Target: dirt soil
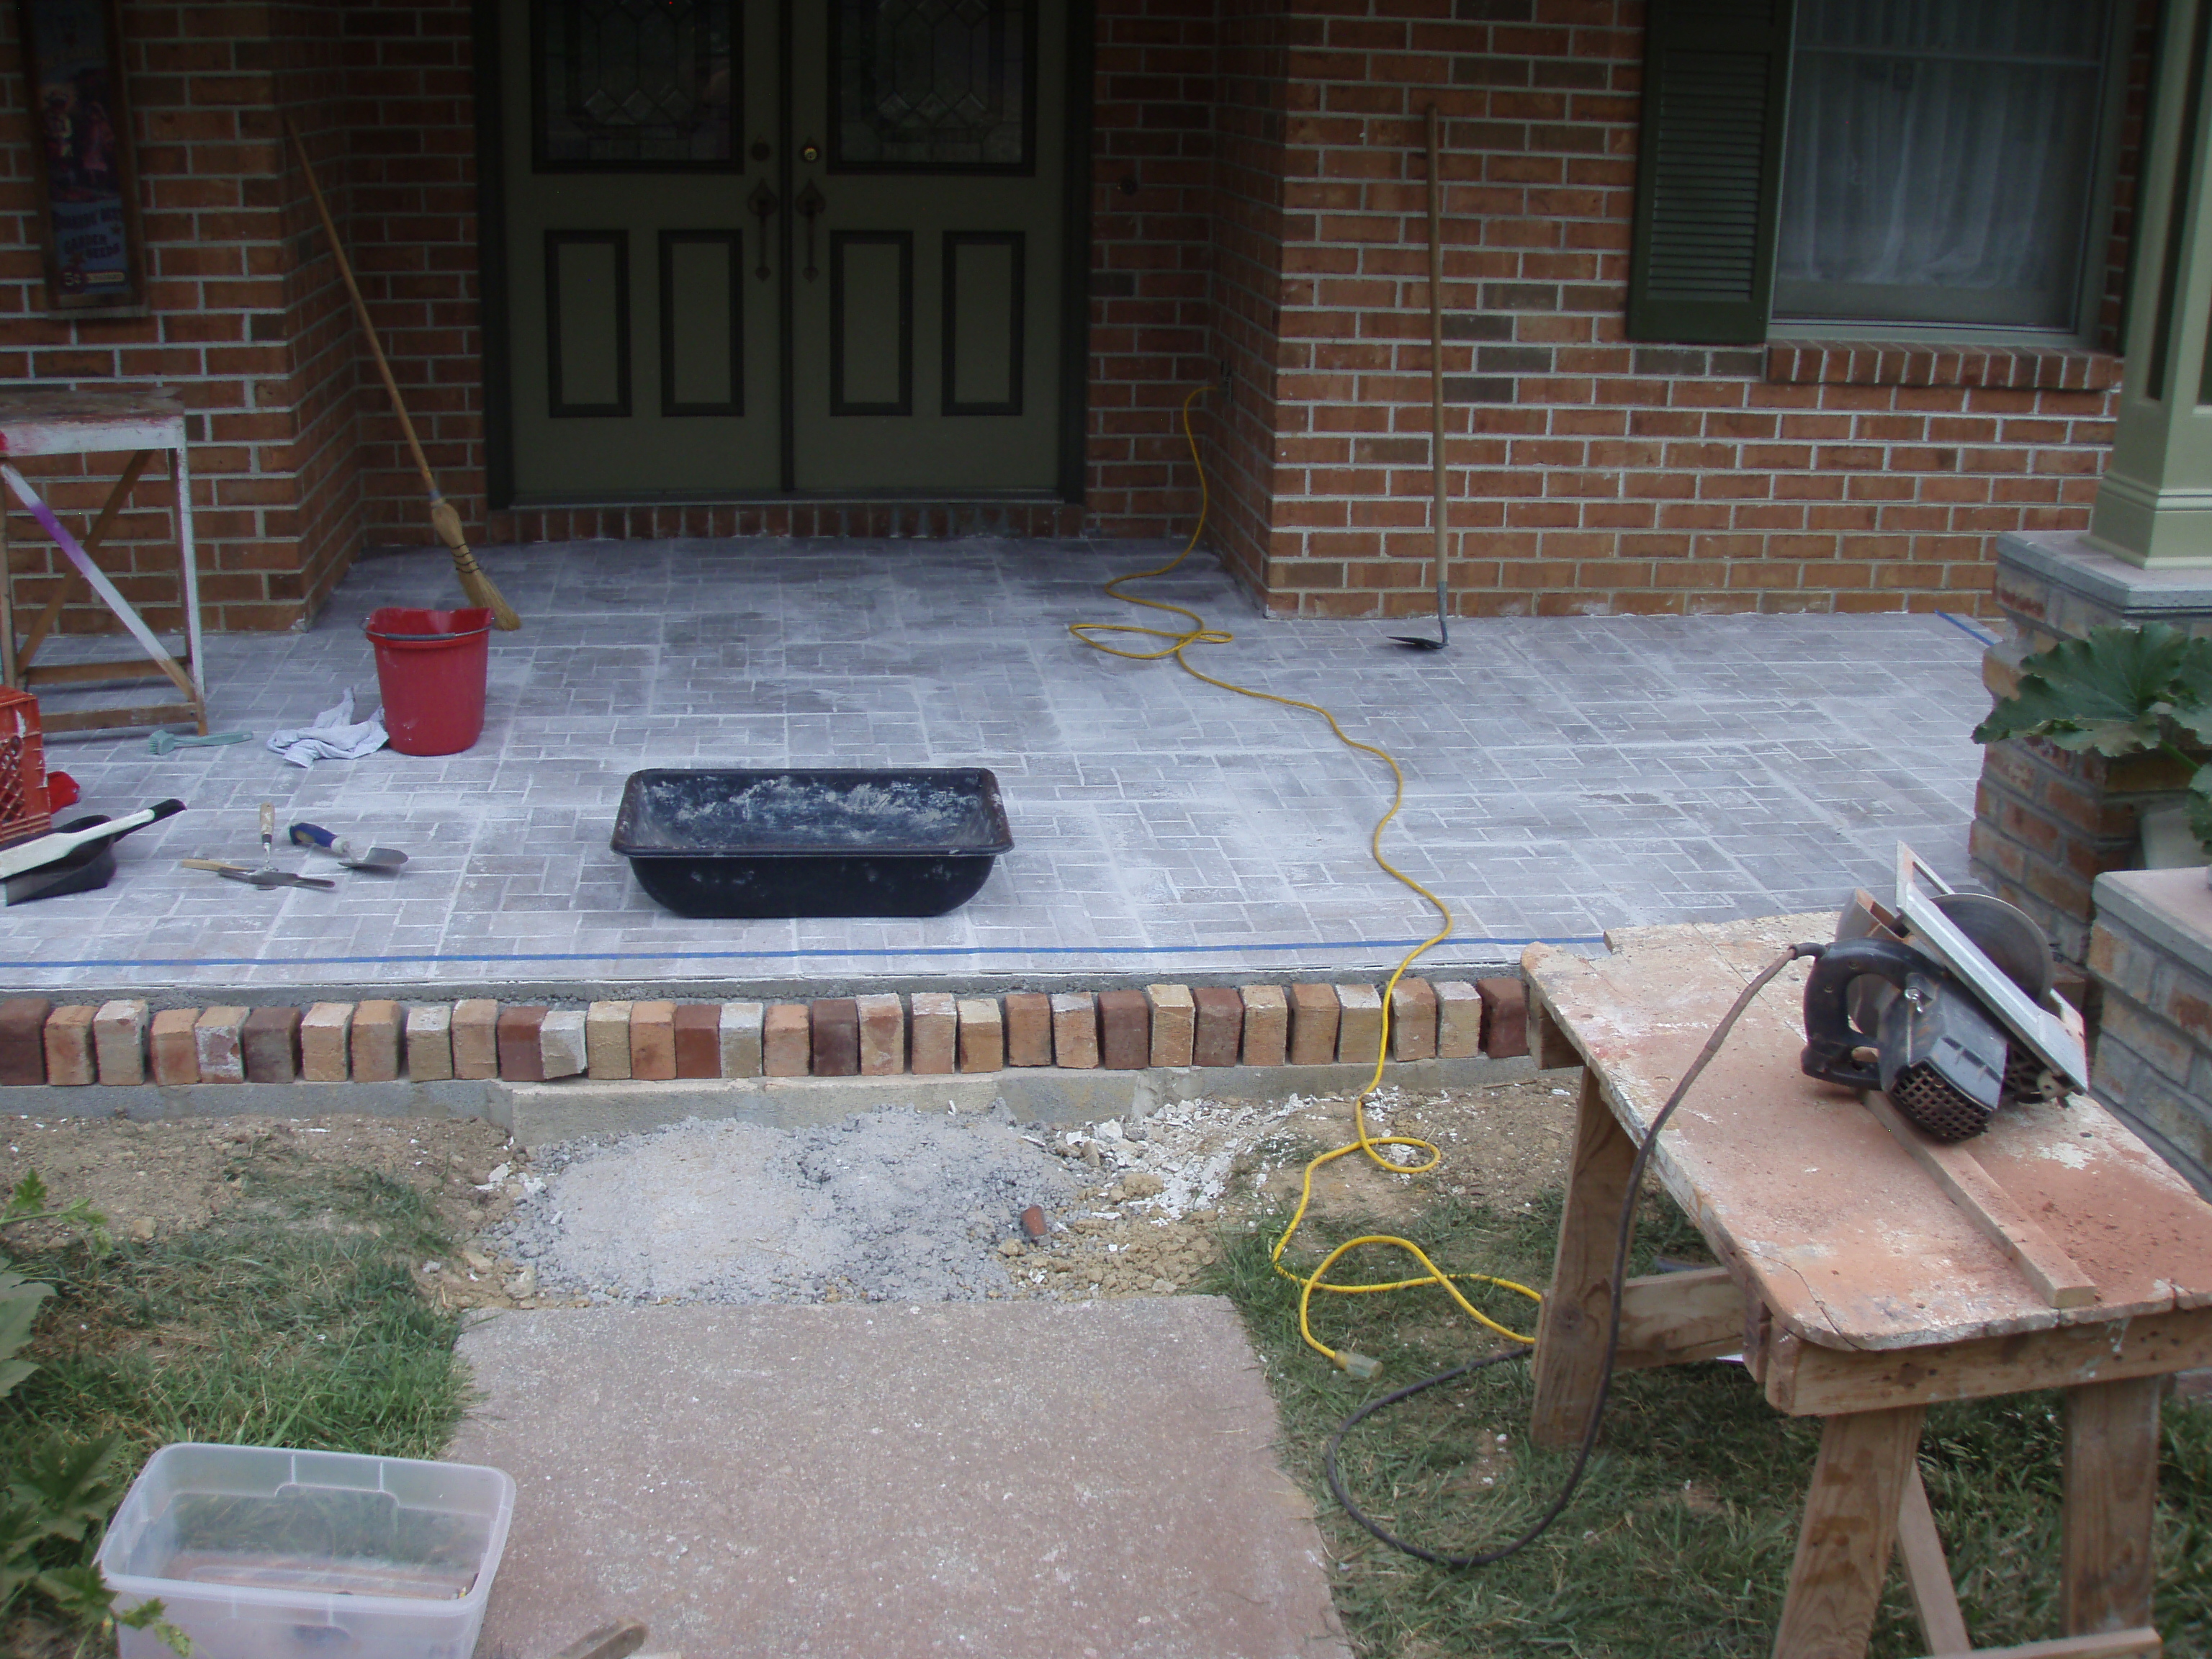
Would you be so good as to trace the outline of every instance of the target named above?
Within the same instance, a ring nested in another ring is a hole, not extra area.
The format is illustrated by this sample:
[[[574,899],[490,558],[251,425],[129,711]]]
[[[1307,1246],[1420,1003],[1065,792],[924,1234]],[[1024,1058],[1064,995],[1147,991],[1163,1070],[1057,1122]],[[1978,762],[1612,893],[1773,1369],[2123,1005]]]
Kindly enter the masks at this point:
[[[426,1296],[447,1307],[534,1306],[576,1297],[540,1296],[534,1270],[493,1243],[515,1207],[544,1190],[531,1158],[482,1121],[329,1114],[304,1119],[246,1115],[153,1121],[0,1116],[0,1179],[11,1187],[35,1167],[57,1206],[82,1197],[105,1215],[115,1237],[144,1238],[204,1224],[223,1212],[242,1160],[273,1140],[313,1161],[374,1170],[429,1194],[459,1245],[451,1260],[418,1264],[416,1279]],[[1077,1185],[1074,1200],[1054,1205],[1044,1238],[1030,1238],[1015,1215],[990,1218],[1007,1282],[1000,1296],[1065,1298],[1170,1292],[1186,1286],[1214,1260],[1221,1229],[1294,1197],[1304,1159],[1352,1139],[1352,1098],[1293,1097],[1267,1103],[1196,1103],[1162,1109],[1143,1121],[1024,1133],[1066,1164]],[[1434,1192],[1503,1206],[1521,1205],[1563,1180],[1574,1100],[1565,1083],[1546,1078],[1484,1089],[1415,1095],[1387,1090],[1369,1111],[1370,1134],[1417,1134],[1438,1145],[1443,1161],[1431,1175],[1391,1176],[1355,1154],[1327,1165],[1316,1182],[1316,1214],[1364,1214],[1382,1223],[1410,1218]]]

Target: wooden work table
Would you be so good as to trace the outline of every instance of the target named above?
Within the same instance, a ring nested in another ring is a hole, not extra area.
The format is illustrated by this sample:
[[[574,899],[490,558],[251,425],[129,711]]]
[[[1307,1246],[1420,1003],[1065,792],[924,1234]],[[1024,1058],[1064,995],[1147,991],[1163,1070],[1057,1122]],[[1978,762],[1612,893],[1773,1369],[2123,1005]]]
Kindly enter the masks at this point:
[[[1826,1419],[1775,1650],[1777,1659],[1855,1659],[1863,1654],[1891,1553],[1899,1548],[1932,1653],[2013,1652],[2078,1658],[2158,1651],[2149,1623],[2158,1413],[2168,1372],[2212,1364],[2212,1207],[2107,1111],[2088,1100],[2002,1110],[1984,1134],[1950,1149],[1881,1116],[1888,1103],[1802,1076],[1802,990],[1809,963],[1796,963],[1764,989],[1662,1133],[1650,1170],[1703,1233],[1722,1267],[1632,1281],[1626,1295],[1621,1365],[1644,1367],[1739,1351],[1777,1410]],[[1602,1368],[1614,1241],[1629,1164],[1652,1119],[1742,987],[1787,944],[1832,938],[1836,918],[1815,915],[1614,933],[1612,954],[1593,961],[1539,945],[1524,955],[1539,1060],[1585,1066],[1577,1133],[1553,1288],[1538,1325],[1534,1433],[1548,1445],[1579,1440]],[[1916,1469],[1922,1419],[1929,1403],[2055,1387],[2068,1390],[2063,1605],[2069,1639],[2021,1650],[1971,1650]]]

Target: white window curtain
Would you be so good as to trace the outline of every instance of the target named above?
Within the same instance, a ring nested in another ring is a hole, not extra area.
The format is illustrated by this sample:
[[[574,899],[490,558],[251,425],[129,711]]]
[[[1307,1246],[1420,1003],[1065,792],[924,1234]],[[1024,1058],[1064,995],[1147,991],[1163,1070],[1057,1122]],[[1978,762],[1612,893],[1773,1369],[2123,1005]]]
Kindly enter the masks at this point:
[[[1773,313],[1784,319],[1961,324],[2067,330],[2075,327],[2094,179],[2109,12],[2105,0],[1800,0],[1789,106]]]

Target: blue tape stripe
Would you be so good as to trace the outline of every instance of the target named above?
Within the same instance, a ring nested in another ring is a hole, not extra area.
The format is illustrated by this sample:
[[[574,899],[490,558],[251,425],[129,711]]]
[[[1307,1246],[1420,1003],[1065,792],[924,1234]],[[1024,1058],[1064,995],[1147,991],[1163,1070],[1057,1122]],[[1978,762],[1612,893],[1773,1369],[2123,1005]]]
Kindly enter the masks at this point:
[[[802,961],[817,958],[1134,957],[1361,950],[1407,950],[1423,942],[1420,938],[1393,939],[1115,947],[932,947],[796,951],[672,951],[647,953],[434,953],[288,957],[140,958],[97,958],[65,961],[0,961],[0,972],[54,972],[95,969],[104,969],[396,965],[399,964],[748,961]],[[1535,943],[1561,946],[1603,945],[1603,935],[1457,938],[1451,944],[1522,948]]]
[[[1977,626],[1952,613],[1940,610],[1933,613],[1986,646],[1999,643],[1998,635],[1984,631]]]

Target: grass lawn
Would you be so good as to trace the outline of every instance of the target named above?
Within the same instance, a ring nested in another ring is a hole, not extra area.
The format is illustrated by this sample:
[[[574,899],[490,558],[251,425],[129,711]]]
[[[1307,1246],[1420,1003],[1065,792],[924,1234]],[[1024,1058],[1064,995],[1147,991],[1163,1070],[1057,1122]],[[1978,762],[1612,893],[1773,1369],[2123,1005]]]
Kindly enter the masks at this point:
[[[1432,1288],[1377,1297],[1315,1297],[1316,1334],[1385,1362],[1374,1381],[1356,1382],[1301,1343],[1295,1285],[1270,1271],[1267,1252],[1280,1223],[1266,1218],[1236,1239],[1208,1288],[1234,1299],[1265,1359],[1282,1416],[1286,1466],[1311,1492],[1331,1556],[1337,1604],[1359,1654],[1411,1659],[1450,1655],[1767,1659],[1820,1425],[1775,1413],[1741,1366],[1708,1363],[1619,1376],[1598,1451],[1575,1500],[1549,1534],[1507,1562],[1456,1572],[1433,1567],[1382,1546],[1344,1514],[1327,1491],[1321,1456],[1335,1425],[1364,1401],[1490,1350],[1493,1342]],[[1919,1455],[1970,1632],[1980,1646],[2057,1637],[2061,1396],[2039,1394],[1931,1408]],[[1349,1489],[1376,1519],[1413,1542],[1463,1553],[1511,1538],[1555,1491],[1571,1457],[1534,1449],[1525,1433],[1532,1395],[1527,1364],[1495,1367],[1392,1408],[1353,1432],[1340,1462]],[[2169,1399],[2165,1414],[2156,1614],[2170,1659],[2212,1659],[2212,1406]],[[1310,1265],[1328,1245],[1370,1230],[1413,1237],[1447,1269],[1486,1271],[1540,1287],[1547,1281],[1559,1205],[1556,1195],[1509,1214],[1439,1200],[1415,1224],[1369,1227],[1345,1214],[1307,1224],[1295,1253]],[[1650,1272],[1654,1255],[1705,1260],[1702,1241],[1669,1203],[1649,1200],[1632,1272]],[[1899,1572],[1893,1570],[1870,1651],[1879,1659],[1926,1653]],[[1513,1329],[1533,1331],[1533,1304],[1488,1290],[1475,1303]],[[1375,1249],[1340,1263],[1337,1277],[1398,1278],[1392,1253]]]
[[[410,1268],[447,1250],[447,1238],[428,1198],[412,1187],[372,1170],[313,1164],[278,1147],[240,1153],[223,1212],[208,1225],[98,1254],[82,1241],[9,1247],[17,1271],[55,1286],[26,1357],[40,1368],[0,1404],[0,1468],[48,1431],[84,1439],[119,1431],[125,1483],[160,1445],[182,1439],[283,1445],[428,1459],[441,1453],[468,1399],[465,1375],[453,1354],[458,1316],[440,1311],[416,1291]],[[0,1635],[7,1653],[96,1654],[106,1650],[20,1620]]]

